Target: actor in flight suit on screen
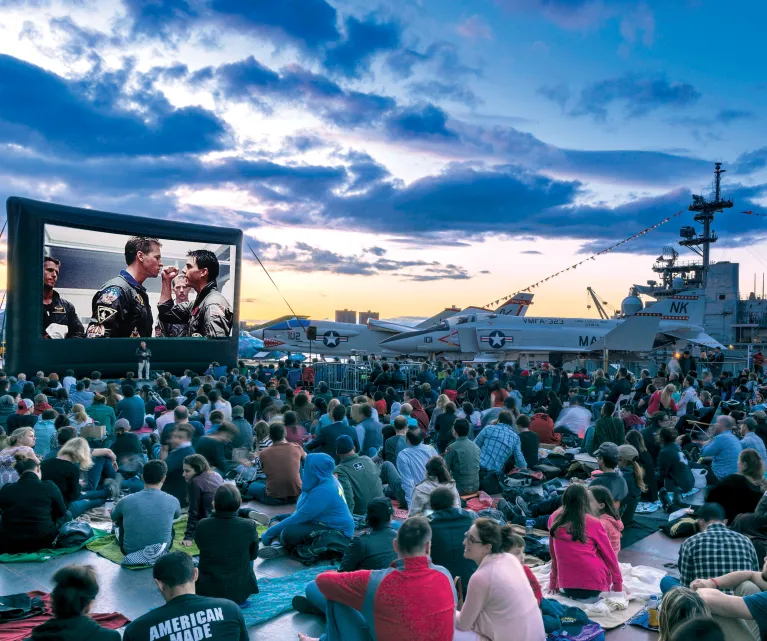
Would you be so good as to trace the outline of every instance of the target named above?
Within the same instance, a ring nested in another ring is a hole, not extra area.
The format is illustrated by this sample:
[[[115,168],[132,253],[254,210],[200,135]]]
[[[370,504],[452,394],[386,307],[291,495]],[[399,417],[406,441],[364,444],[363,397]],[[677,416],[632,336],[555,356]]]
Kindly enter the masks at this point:
[[[73,304],[62,298],[54,289],[58,279],[61,262],[53,257],[44,257],[43,326],[43,338],[81,338],[85,337],[85,331]]]
[[[215,254],[207,250],[195,250],[188,253],[185,266],[181,273],[186,279],[187,284],[198,293],[194,302],[186,302],[174,305],[171,295],[171,283],[178,274],[178,269],[171,266],[164,268],[162,275],[162,287],[158,307],[160,321],[164,323],[188,323],[188,337],[226,338],[230,336],[233,322],[233,314],[230,304],[218,290],[216,279],[219,273],[219,263]]]
[[[86,333],[87,338],[114,337],[152,337],[153,317],[147,292],[143,285],[146,278],[156,278],[162,268],[161,245],[157,239],[142,237],[133,237],[125,244],[125,259],[127,267],[116,277],[105,283],[92,299],[92,317]]]
[[[171,282],[175,306],[191,301],[189,296],[191,288],[188,284],[184,275],[180,274]],[[180,337],[189,336],[189,327],[188,323],[168,323],[160,322],[158,327],[160,331],[159,335],[167,337]]]

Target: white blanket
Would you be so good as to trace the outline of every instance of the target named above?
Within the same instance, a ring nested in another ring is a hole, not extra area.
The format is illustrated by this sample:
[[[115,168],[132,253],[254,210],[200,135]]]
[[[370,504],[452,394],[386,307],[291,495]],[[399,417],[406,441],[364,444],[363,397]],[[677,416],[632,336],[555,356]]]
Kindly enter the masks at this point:
[[[660,580],[667,574],[662,570],[647,566],[632,566],[626,563],[620,563],[624,592],[603,592],[595,602],[587,603],[571,599],[562,595],[548,592],[549,577],[551,568],[550,563],[532,569],[544,592],[543,597],[554,599],[568,606],[573,606],[583,610],[595,621],[607,629],[618,627],[627,621],[642,608],[653,594],[660,596]]]

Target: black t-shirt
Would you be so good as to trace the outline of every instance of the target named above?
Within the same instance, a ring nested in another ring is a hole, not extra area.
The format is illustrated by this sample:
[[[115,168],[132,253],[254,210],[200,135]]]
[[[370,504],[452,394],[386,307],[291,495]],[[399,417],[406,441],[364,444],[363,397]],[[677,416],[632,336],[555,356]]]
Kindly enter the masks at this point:
[[[80,476],[80,468],[75,464],[70,461],[56,458],[43,460],[40,466],[42,480],[52,481],[59,489],[67,506],[73,501],[78,500],[80,496],[81,490],[79,482]]]
[[[519,433],[521,444],[521,448],[528,467],[528,469],[538,464],[539,435],[534,432],[527,430]]]
[[[138,618],[125,629],[122,641],[159,641],[209,639],[217,641],[248,641],[248,634],[244,618],[239,607],[231,601],[194,595],[182,595]]]

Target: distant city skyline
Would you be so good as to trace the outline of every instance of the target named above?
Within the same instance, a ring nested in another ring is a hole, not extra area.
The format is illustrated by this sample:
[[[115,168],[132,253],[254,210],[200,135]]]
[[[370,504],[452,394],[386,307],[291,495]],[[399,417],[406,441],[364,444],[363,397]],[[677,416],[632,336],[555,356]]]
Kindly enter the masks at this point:
[[[250,253],[253,247],[296,313],[333,319],[335,309],[377,310],[382,318],[428,317],[449,306],[483,305],[515,292],[677,212],[686,211],[669,224],[537,287],[530,315],[590,316],[586,286],[618,309],[631,284],[653,279],[652,262],[691,220],[690,194],[709,191],[714,161],[724,162],[724,190],[736,206],[718,218],[712,259],[739,262],[743,296],[766,269],[767,218],[742,215],[741,211],[767,212],[767,92],[761,52],[767,5],[749,0],[730,6],[708,0],[382,0],[374,4],[357,0],[171,0],[0,0],[0,198],[15,195],[141,216],[238,227],[245,232],[240,318],[267,320],[290,312]]]

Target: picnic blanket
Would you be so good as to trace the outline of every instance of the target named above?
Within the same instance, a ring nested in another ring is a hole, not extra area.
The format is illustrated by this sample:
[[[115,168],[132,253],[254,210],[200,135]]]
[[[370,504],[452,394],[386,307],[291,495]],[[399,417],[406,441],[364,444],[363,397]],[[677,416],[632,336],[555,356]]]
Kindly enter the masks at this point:
[[[321,572],[338,570],[336,566],[325,565],[308,568],[283,577],[267,577],[258,579],[259,593],[250,597],[247,606],[241,609],[247,626],[251,627],[268,621],[285,612],[292,610],[292,598],[297,595],[304,595],[306,585],[317,577]]]
[[[644,608],[651,595],[660,595],[660,581],[667,573],[663,570],[647,566],[635,566],[625,563],[619,563],[623,580],[624,592],[603,592],[595,603],[586,603],[546,591],[544,597],[556,600],[567,606],[573,606],[582,610],[593,620],[598,623],[606,630],[616,628],[625,624]],[[531,569],[544,590],[548,587],[551,565],[549,563]]]
[[[25,619],[11,621],[0,624],[0,641],[22,641],[30,636],[34,628],[44,623],[53,617],[50,605],[50,594],[38,591],[27,592],[31,598],[41,597],[45,605],[44,613]],[[129,619],[119,613],[92,613],[88,615],[100,625],[106,629],[115,630],[130,623]]]
[[[473,511],[478,512],[485,509],[494,508],[495,506],[495,500],[484,491],[480,491],[478,497],[470,499],[466,502],[466,508]]]
[[[80,546],[68,548],[63,548],[45,549],[30,553],[4,554],[0,555],[0,563],[44,562],[56,557],[69,554],[76,552],[91,543],[94,543],[108,536],[109,533],[93,528],[94,536]],[[1,634],[0,639],[4,639]]]
[[[120,549],[117,536],[113,534],[103,535],[97,540],[92,540],[85,544],[88,549],[117,564],[121,564],[125,556]],[[174,535],[174,539],[171,551],[181,551],[193,556],[199,555],[199,548],[194,544],[188,548],[181,545],[186,529],[188,516],[183,516],[173,524]],[[121,566],[127,569],[134,570],[146,569],[152,565],[137,565],[135,566]],[[257,525],[257,529],[260,537],[266,531],[267,527],[262,525]]]

